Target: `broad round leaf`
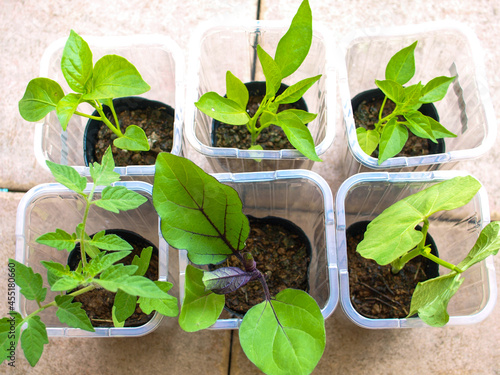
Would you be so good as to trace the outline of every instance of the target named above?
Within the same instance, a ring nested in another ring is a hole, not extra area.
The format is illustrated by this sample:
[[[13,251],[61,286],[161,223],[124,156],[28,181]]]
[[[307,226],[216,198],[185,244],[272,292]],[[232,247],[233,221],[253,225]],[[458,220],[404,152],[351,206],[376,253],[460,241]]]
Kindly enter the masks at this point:
[[[131,151],[149,151],[150,147],[147,137],[143,129],[135,125],[131,125],[127,127],[124,135],[115,139],[112,143],[118,148]]]
[[[46,116],[50,112],[56,109],[57,104],[64,96],[64,92],[58,83],[47,78],[35,78],[29,82],[23,97],[19,103],[19,111],[21,115],[26,121],[35,122],[40,120]]]
[[[232,125],[244,125],[248,123],[250,119],[245,107],[241,107],[238,103],[230,99],[225,98],[214,92],[208,92],[201,96],[199,101],[194,104],[198,109],[215,120]]]
[[[87,43],[75,32],[71,30],[70,35],[65,45],[61,61],[61,70],[70,88],[76,92],[81,93],[85,93],[88,85],[92,77],[93,69],[92,53]]]

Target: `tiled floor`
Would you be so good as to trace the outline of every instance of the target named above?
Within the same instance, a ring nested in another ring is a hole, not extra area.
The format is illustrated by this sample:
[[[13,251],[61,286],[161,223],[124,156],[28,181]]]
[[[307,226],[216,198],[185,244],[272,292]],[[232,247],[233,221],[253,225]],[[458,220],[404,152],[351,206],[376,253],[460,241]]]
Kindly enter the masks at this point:
[[[15,209],[25,191],[40,183],[51,181],[51,177],[36,163],[33,151],[34,127],[20,118],[16,103],[22,97],[26,83],[38,75],[40,58],[46,46],[59,37],[67,35],[72,28],[85,35],[156,33],[168,34],[186,52],[192,27],[205,20],[222,20],[228,18],[255,19],[257,4],[254,0],[216,1],[190,0],[182,1],[166,0],[105,2],[92,0],[73,2],[60,0],[38,1],[0,0],[0,119],[0,187],[10,192],[0,192],[0,255],[2,262],[15,255]],[[479,324],[463,327],[431,328],[395,331],[368,331],[351,324],[339,306],[327,322],[327,348],[315,372],[316,374],[500,374],[500,308],[496,308],[488,318]],[[67,374],[116,373],[145,374],[227,374],[229,365],[231,374],[249,374],[258,372],[242,354],[235,331],[231,352],[231,331],[207,331],[193,335],[180,331],[175,319],[165,319],[157,331],[147,336],[136,339],[78,339],[74,340],[54,339],[47,346],[38,367],[32,370],[23,358],[18,358],[15,369],[10,369],[4,364],[0,366],[0,373]],[[359,1],[310,0],[314,18],[332,31],[337,41],[353,29],[367,26],[402,25],[451,19],[462,22],[473,29],[481,41],[494,109],[500,115],[500,2],[494,1],[421,0]],[[492,219],[500,219],[500,191],[497,187],[500,176],[498,140],[492,150],[480,159],[460,164],[459,168],[471,171],[488,190]],[[344,137],[339,108],[335,142],[326,154],[325,162],[313,168],[328,181],[335,195],[340,182],[341,165],[335,159]],[[299,3],[286,0],[261,0],[261,19],[290,19]],[[0,311],[4,316],[7,310],[6,274],[0,271]],[[496,257],[496,269],[500,270],[500,257]]]

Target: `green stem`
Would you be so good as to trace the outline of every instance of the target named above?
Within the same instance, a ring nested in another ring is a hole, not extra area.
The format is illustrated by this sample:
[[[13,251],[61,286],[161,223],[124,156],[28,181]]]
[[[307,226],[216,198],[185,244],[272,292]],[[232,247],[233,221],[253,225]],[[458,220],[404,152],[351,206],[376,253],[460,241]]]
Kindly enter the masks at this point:
[[[421,232],[423,236],[422,239],[416,247],[416,248],[412,250],[408,253],[397,259],[391,262],[392,270],[391,270],[393,274],[397,274],[405,265],[408,262],[419,255],[424,255],[428,248],[430,254],[430,248],[426,247],[425,244],[429,226],[429,222],[427,218],[425,218]]]
[[[73,112],[77,115],[94,120],[101,121],[102,119],[101,117],[89,115],[78,111]]]
[[[257,140],[260,133],[262,129],[257,127],[256,125],[258,120],[260,116],[267,107],[268,100],[265,96],[254,115],[247,124],[247,128],[249,131],[251,135],[251,146],[253,146],[257,144]]]
[[[423,256],[429,259],[442,266],[458,273],[462,273],[464,271],[454,265],[439,258],[429,252],[423,252],[422,255]]]
[[[104,122],[108,127],[111,130],[119,137],[123,137],[123,134],[118,126],[115,127],[107,118],[104,113],[102,105],[97,101],[95,101],[96,106],[95,107],[97,111],[100,115],[101,116],[100,120]]]
[[[80,242],[80,248],[82,264],[84,268],[87,264],[86,258],[85,241],[86,225],[90,209],[91,202],[92,200],[95,189],[95,185],[93,185],[91,190],[88,196],[84,196],[84,197],[86,204],[85,210],[83,218],[81,231]]]

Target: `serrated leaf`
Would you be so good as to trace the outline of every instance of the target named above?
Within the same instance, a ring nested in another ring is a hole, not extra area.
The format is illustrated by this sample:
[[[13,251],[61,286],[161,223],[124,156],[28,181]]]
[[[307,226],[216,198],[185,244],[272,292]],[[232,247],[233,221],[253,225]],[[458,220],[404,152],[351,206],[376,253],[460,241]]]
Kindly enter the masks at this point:
[[[112,212],[117,213],[124,211],[135,209],[147,201],[146,197],[134,191],[128,189],[124,186],[109,186],[104,188],[101,194],[101,199],[91,202],[97,206]]]
[[[91,245],[103,250],[113,251],[117,251],[132,250],[133,248],[127,241],[123,239],[119,236],[115,234],[105,234],[105,231],[102,231],[95,234],[89,242]]]
[[[109,267],[102,272],[99,279],[94,279],[94,283],[95,282],[103,287],[108,290],[116,293],[124,281],[126,279],[132,275],[136,272],[138,267],[134,265],[126,266],[120,263],[119,264],[115,264]]]
[[[21,115],[26,121],[35,122],[44,118],[47,114],[56,109],[57,104],[64,96],[64,92],[58,83],[47,78],[35,78],[29,82],[22,99],[19,102],[18,108]]]
[[[225,294],[233,292],[246,284],[252,279],[253,274],[236,267],[222,267],[212,271],[205,271],[202,280],[206,289],[218,294]]]
[[[51,287],[51,291],[68,291],[72,290],[85,283],[85,278],[77,272],[72,272],[64,276],[60,277],[55,281]]]
[[[407,128],[403,125],[397,122],[397,121],[394,117],[385,125],[380,136],[378,165],[382,164],[386,160],[398,154],[403,148],[408,138],[408,133]]]
[[[121,149],[126,150],[137,152],[142,151],[150,151],[149,141],[143,129],[136,125],[131,125],[127,127],[127,128],[123,136],[114,139],[113,144],[117,147]]]
[[[381,89],[384,94],[396,104],[400,104],[404,102],[405,95],[403,86],[395,81],[390,80],[386,80],[382,81],[376,80],[375,82],[377,86]]]
[[[427,120],[428,120],[434,135],[436,139],[448,137],[456,137],[456,134],[453,133],[448,130],[441,124],[437,121],[430,117],[429,116]]]
[[[56,232],[52,232],[46,233],[40,236],[36,240],[36,242],[45,245],[55,248],[58,250],[67,250],[68,252],[72,251],[75,247],[78,241],[75,234],[70,234],[61,229],[56,229]]]
[[[232,100],[238,104],[240,108],[246,108],[248,103],[249,98],[249,94],[248,90],[244,84],[235,76],[228,70],[226,73],[226,95],[228,99]]]
[[[118,251],[116,252],[106,253],[102,252],[94,258],[90,260],[86,268],[86,272],[93,277],[97,276],[99,274],[112,265],[121,260],[127,256],[132,252],[130,251]]]
[[[280,87],[281,83],[281,71],[279,67],[275,62],[270,55],[265,52],[260,45],[257,45],[257,52],[258,58],[262,66],[263,71],[266,81],[266,97],[271,98],[275,96]]]
[[[40,263],[49,271],[55,276],[58,278],[70,275],[72,272],[67,264],[66,266],[65,266],[59,263],[51,261],[41,261]]]
[[[92,53],[87,43],[75,32],[71,30],[70,35],[65,45],[62,56],[61,63],[61,70],[70,88],[74,91],[80,93],[85,93],[93,73],[93,68]]]
[[[153,204],[161,219],[161,229],[163,236],[172,247],[188,250],[188,258],[196,264],[215,264],[225,259],[232,251],[228,244],[237,251],[241,251],[249,232],[248,220],[242,212],[242,204],[236,191],[232,188],[219,182],[189,160],[167,153],[160,153],[157,158],[155,169],[155,183],[153,187]]]
[[[141,297],[138,300],[141,309],[144,313],[149,314],[154,311],[156,311],[161,314],[165,316],[174,317],[178,315],[179,311],[177,298],[173,296],[168,295],[168,298],[164,298],[156,299]],[[165,281],[155,281],[154,283],[164,292],[166,293],[172,288],[173,284]]]
[[[68,123],[75,112],[78,106],[81,102],[81,94],[70,93],[65,96],[57,103],[56,110],[57,116],[63,130],[66,131]]]
[[[13,259],[9,259],[9,263],[15,264],[15,283],[19,286],[21,294],[27,299],[36,301],[40,303],[44,301],[47,293],[47,288],[43,288],[43,280],[41,275],[33,271],[31,267],[26,266]]]
[[[45,324],[41,321],[39,316],[36,315],[26,320],[27,328],[22,332],[21,337],[21,345],[25,357],[28,361],[32,367],[36,365],[40,358],[43,351],[43,346],[49,343]]]
[[[500,222],[496,221],[488,224],[481,232],[475,244],[466,257],[457,267],[464,271],[479,262],[487,258],[488,256],[497,254],[500,247]]]
[[[182,329],[188,332],[193,332],[205,329],[209,327],[215,323],[220,315],[224,306],[225,301],[225,297],[206,290],[202,279],[203,275],[203,271],[192,266],[188,265],[186,269],[185,278],[185,294],[179,318],[179,324]]]
[[[387,65],[385,73],[385,78],[388,80],[392,80],[402,85],[406,83],[414,76],[415,72],[415,64],[414,51],[418,42],[416,41],[409,46],[404,48],[396,53],[390,60]]]
[[[0,320],[0,363],[8,359],[11,363],[15,358],[15,351],[17,347],[20,336],[21,324],[23,319],[19,313],[15,311],[10,311],[10,317],[5,317]]]
[[[79,328],[88,331],[93,332],[95,331],[92,325],[90,320],[85,311],[81,307],[83,303],[77,302],[73,302],[73,296],[65,295],[55,296],[55,301],[57,305],[58,309],[56,314],[60,321],[74,328]]]
[[[309,374],[314,370],[324,351],[326,339],[324,320],[320,309],[315,300],[304,291],[287,289],[278,294],[271,302],[263,302],[251,308],[245,315],[239,330],[239,337],[242,348],[246,355],[259,369],[268,374]]]
[[[295,113],[287,111],[277,113],[277,125],[282,128],[291,144],[305,156],[311,160],[320,162],[322,161],[318,156],[316,152],[313,138],[308,128],[304,125],[299,117]]]
[[[441,76],[435,78],[430,81],[423,87],[422,91],[422,95],[420,98],[420,102],[425,103],[431,103],[442,100],[446,94],[450,84],[451,84],[456,77],[451,77]]]
[[[115,319],[119,322],[123,322],[127,319],[135,312],[137,301],[137,296],[133,296],[121,290],[118,290],[115,296],[113,308],[114,310]]]
[[[46,163],[56,181],[71,190],[79,194],[83,194],[87,184],[86,178],[82,176],[73,168],[69,166],[57,164],[47,160]]]
[[[436,143],[437,141],[433,133],[431,126],[429,122],[428,117],[417,111],[413,112],[410,112],[404,115],[405,119],[408,121],[407,125],[411,132],[416,135],[422,138],[429,139]]]
[[[107,186],[111,184],[120,180],[120,173],[114,172],[115,164],[113,158],[111,147],[108,147],[102,158],[101,164],[95,162],[90,164],[89,168],[90,174],[96,186]]]
[[[304,79],[293,85],[288,87],[284,92],[275,99],[275,103],[283,104],[294,103],[302,98],[302,97],[309,89],[309,88],[321,78],[321,74],[313,77]]]
[[[144,276],[147,271],[149,267],[150,262],[153,250],[154,249],[150,246],[148,247],[143,249],[141,252],[140,256],[135,255],[132,261],[132,265],[135,265],[139,267],[135,273],[135,275]]]
[[[359,144],[361,148],[367,155],[371,155],[379,145],[380,135],[377,130],[368,130],[362,127],[358,127],[360,128],[356,128],[357,139]]]
[[[214,92],[209,92],[202,95],[199,100],[195,105],[199,110],[214,119],[218,121],[232,125],[244,125],[248,123],[250,119],[245,107],[241,107],[238,103],[230,99],[225,98]]]

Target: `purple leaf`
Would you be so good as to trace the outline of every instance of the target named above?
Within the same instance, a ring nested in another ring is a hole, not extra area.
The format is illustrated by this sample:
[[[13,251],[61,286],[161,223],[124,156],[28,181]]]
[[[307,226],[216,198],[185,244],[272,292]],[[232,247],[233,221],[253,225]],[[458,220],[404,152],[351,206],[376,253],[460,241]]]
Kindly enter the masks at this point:
[[[226,294],[236,290],[247,283],[254,278],[254,273],[244,271],[236,267],[225,267],[210,271],[205,271],[202,279],[206,289],[218,294]]]

